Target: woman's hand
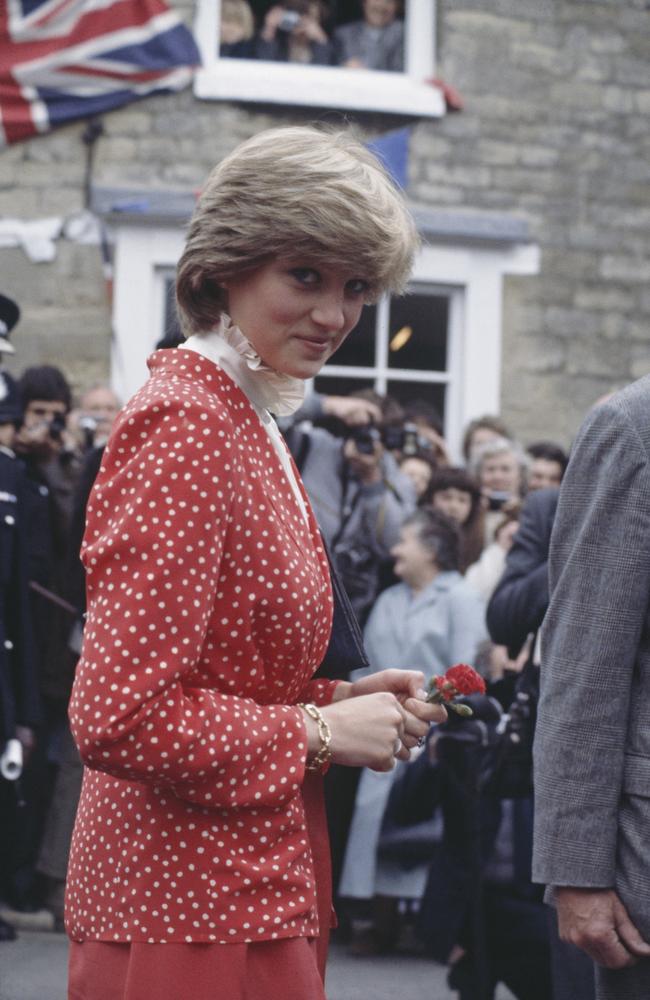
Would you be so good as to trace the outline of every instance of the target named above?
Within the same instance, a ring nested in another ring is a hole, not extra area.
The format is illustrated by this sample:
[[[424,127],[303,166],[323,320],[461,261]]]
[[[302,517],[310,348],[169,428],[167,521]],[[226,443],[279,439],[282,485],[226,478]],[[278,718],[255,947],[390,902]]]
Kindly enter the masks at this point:
[[[392,669],[372,674],[352,683],[342,683],[337,687],[334,702],[322,710],[332,730],[332,748],[334,752],[334,728],[337,724],[337,708],[349,705],[351,716],[346,712],[343,720],[346,724],[343,735],[347,738],[347,719],[351,717],[354,726],[354,714],[362,708],[364,718],[359,723],[359,728],[367,722],[367,712],[376,708],[378,703],[375,699],[389,696],[402,715],[397,729],[392,728],[392,742],[387,734],[383,737],[381,767],[367,761],[339,760],[334,753],[334,760],[353,766],[367,766],[376,770],[390,770],[394,764],[394,759],[408,760],[411,749],[425,737],[432,722],[443,723],[447,716],[444,707],[426,702],[426,693],[424,689],[424,675],[419,671]],[[363,743],[355,748],[355,753],[367,753],[370,743]],[[402,745],[396,754],[395,750],[398,737]],[[363,740],[367,739],[364,728]]]
[[[329,726],[332,737],[330,746],[333,762],[349,766],[368,767],[377,771],[389,771],[395,766],[395,759],[407,760],[409,753],[404,746],[407,713],[394,695],[385,690],[352,698],[348,698],[321,708],[322,715]]]
[[[408,751],[418,744],[426,735],[431,723],[443,723],[448,716],[443,706],[427,703],[426,696],[424,675],[421,671],[389,669],[365,676],[352,684],[347,697],[355,697],[381,691],[388,691],[395,695],[405,713],[405,721],[402,741],[406,754],[398,759],[408,759]]]

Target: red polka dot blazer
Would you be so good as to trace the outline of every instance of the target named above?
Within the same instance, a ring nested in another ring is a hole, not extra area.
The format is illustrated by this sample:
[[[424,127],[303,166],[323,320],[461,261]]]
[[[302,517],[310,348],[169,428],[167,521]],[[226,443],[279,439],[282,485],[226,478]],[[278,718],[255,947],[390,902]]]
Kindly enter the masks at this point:
[[[86,766],[72,848],[67,891],[67,928],[74,940],[241,942],[317,934],[314,877],[301,794],[306,754],[306,732],[298,701],[330,702],[335,683],[310,680],[325,654],[331,626],[332,602],[327,561],[310,507],[307,526],[269,438],[247,397],[218,366],[189,350],[159,351],[150,360],[151,377],[118,418],[89,505],[83,556],[88,578],[88,619],[70,707],[72,728]]]

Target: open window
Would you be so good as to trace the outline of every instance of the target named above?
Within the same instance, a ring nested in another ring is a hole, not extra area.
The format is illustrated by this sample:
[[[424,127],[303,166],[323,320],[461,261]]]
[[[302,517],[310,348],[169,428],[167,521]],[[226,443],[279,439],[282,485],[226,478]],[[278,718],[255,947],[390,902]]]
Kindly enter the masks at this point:
[[[362,21],[362,3],[375,0],[352,1],[329,0],[323,36],[331,47],[332,64],[323,64],[328,57],[321,55],[322,62],[285,60],[287,41],[291,33],[291,17],[286,17],[284,27],[277,26],[269,34],[272,46],[255,46],[264,31],[271,8],[283,7],[269,0],[247,0],[253,16],[255,35],[243,49],[229,40],[222,48],[222,17],[231,0],[198,0],[195,34],[201,52],[203,65],[195,76],[194,90],[197,97],[207,99],[385,112],[439,118],[446,111],[441,90],[432,81],[435,71],[435,0],[404,0],[401,72],[391,61],[392,69],[353,68],[335,64],[356,52],[343,47],[343,39],[352,37],[351,24]],[[287,0],[286,14],[295,13],[296,0]],[[299,46],[293,55],[301,59]],[[321,5],[315,1],[311,5],[315,10]],[[271,56],[275,58],[259,58],[258,54]]]

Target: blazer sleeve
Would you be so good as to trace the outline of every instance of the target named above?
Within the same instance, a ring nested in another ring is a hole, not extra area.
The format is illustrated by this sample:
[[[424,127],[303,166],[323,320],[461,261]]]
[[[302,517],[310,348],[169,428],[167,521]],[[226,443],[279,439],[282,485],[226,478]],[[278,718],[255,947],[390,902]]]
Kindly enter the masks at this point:
[[[202,684],[198,668],[214,606],[238,469],[231,445],[235,429],[206,418],[204,407],[172,399],[134,412],[127,410],[115,432],[100,479],[92,495],[83,557],[88,577],[88,618],[70,706],[71,726],[83,760],[89,767],[123,778],[169,786],[175,794],[198,805],[225,808],[255,806],[280,807],[295,795],[304,775],[307,741],[303,713],[295,706],[257,704],[252,698],[235,696]]]
[[[550,530],[556,503],[555,491],[537,491],[528,497],[521,512],[519,527],[507,556],[505,570],[489,602],[487,612],[487,623],[491,638],[495,643],[506,645],[513,657],[519,653],[528,635],[540,627],[549,603],[548,572],[548,557],[550,538]]]
[[[551,601],[542,630],[541,691],[534,752],[535,816],[534,880],[548,884],[593,887],[614,886],[619,801],[621,797],[629,712],[640,647],[649,637],[643,635],[650,596],[650,474],[647,448],[625,402],[628,397],[595,408],[578,435],[561,492],[551,543],[550,566]]]

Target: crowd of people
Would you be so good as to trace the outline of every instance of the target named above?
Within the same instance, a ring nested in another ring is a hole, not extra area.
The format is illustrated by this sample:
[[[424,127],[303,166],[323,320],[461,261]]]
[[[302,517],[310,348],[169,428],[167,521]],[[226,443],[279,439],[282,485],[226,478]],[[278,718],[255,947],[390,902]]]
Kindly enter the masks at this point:
[[[357,19],[335,23],[332,5],[322,0],[291,0],[270,6],[258,24],[247,0],[222,0],[219,52],[222,57],[256,59],[270,61],[399,72],[404,69],[404,25],[400,17],[402,6],[399,0],[361,0]]]

